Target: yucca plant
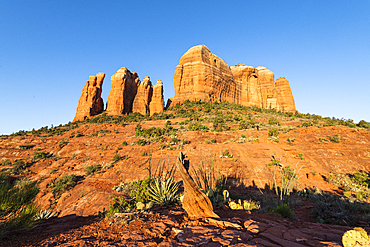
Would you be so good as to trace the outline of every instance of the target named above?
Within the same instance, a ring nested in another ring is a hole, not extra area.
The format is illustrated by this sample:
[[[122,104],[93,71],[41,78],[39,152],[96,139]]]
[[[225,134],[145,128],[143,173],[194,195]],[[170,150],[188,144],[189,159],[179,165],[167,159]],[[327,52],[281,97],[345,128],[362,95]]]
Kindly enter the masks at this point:
[[[168,205],[176,202],[179,200],[179,196],[176,194],[178,190],[179,186],[179,184],[174,181],[173,177],[170,177],[166,179],[162,179],[161,177],[158,177],[150,184],[150,188],[148,189],[149,195],[152,199],[155,204],[164,205]]]
[[[49,210],[45,209],[44,212],[41,208],[40,212],[38,212],[34,218],[35,221],[45,219],[49,219],[54,216],[54,213],[52,209]]]

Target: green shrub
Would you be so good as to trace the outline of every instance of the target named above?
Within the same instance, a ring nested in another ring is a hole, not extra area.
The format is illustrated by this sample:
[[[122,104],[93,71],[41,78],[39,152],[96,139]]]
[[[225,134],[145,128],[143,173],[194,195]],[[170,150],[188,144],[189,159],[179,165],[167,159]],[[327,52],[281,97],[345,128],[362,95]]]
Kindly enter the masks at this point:
[[[109,206],[109,210],[107,211],[106,212],[104,208],[103,211],[104,212],[99,212],[99,216],[105,217],[108,216],[113,215],[116,213],[121,213],[128,212],[132,211],[135,207],[135,203],[132,199],[131,201],[122,196],[121,197],[117,197],[111,196],[109,198],[112,202]]]
[[[119,154],[116,154],[115,156],[114,154],[113,161],[115,163],[121,160],[122,158]]]
[[[39,191],[39,189],[34,182],[27,179],[18,180],[14,183],[10,183],[10,180],[8,176],[4,174],[0,174],[0,236],[3,230],[7,230],[25,227],[32,225],[33,219],[39,209],[33,204],[34,197],[35,198]]]
[[[339,143],[340,141],[340,135],[338,134],[334,134],[331,138],[330,136],[330,141],[334,142],[335,143]]]
[[[32,149],[30,148],[34,147],[34,145],[20,145],[19,148],[22,149],[27,150],[28,149]]]
[[[278,129],[276,128],[271,128],[273,129],[269,129],[268,135],[271,136],[278,137],[279,133]]]
[[[269,119],[268,124],[273,125],[277,125],[278,126],[282,125],[280,123],[276,118],[272,117],[270,118]]]
[[[191,131],[208,131],[209,129],[208,127],[203,125],[197,121],[193,121],[189,123],[188,128]]]
[[[370,179],[369,174],[362,172],[358,172],[354,173],[353,177],[351,177],[351,180],[361,185],[366,186],[368,187],[370,183]]]
[[[213,138],[209,141],[212,143],[216,143],[216,139]]]
[[[295,214],[293,213],[291,209],[287,204],[282,204],[284,205],[280,205],[276,207],[272,208],[272,212],[280,215],[285,218],[289,218],[293,219],[295,218]]]
[[[72,175],[65,175],[59,179],[55,181],[53,185],[51,186],[53,187],[51,191],[53,193],[54,197],[59,198],[61,194],[73,188],[77,183],[77,178],[75,175],[71,174]]]
[[[3,166],[7,166],[11,165],[11,163],[10,159],[6,159],[2,161],[1,165]]]
[[[30,172],[27,168],[33,164],[31,163],[25,162],[24,160],[20,159],[18,160],[16,160],[13,164],[12,163],[13,167],[7,170],[6,173],[12,175],[29,174]]]
[[[151,181],[151,180],[148,175],[147,179],[134,181],[131,184],[131,186],[130,197],[136,201],[137,202],[139,202],[146,203],[150,201],[149,193],[148,191]]]
[[[230,154],[228,149],[226,149],[222,152],[222,156],[230,158],[234,157],[232,156],[234,155]]]
[[[126,141],[123,141],[121,145],[123,146],[127,146],[128,145]]]
[[[222,116],[219,116],[215,117],[215,118],[213,122],[213,128],[215,131],[219,131],[220,132],[224,130],[229,130],[229,128],[226,124],[225,120]]]
[[[44,152],[34,152],[34,156],[33,158],[34,160],[45,159],[48,157],[48,154]]]
[[[147,144],[147,141],[144,139],[139,139],[137,142],[138,145],[143,146]]]
[[[99,171],[100,171],[101,167],[101,166],[97,164],[95,165],[91,165],[87,167],[86,167],[85,171],[87,175],[93,174]]]

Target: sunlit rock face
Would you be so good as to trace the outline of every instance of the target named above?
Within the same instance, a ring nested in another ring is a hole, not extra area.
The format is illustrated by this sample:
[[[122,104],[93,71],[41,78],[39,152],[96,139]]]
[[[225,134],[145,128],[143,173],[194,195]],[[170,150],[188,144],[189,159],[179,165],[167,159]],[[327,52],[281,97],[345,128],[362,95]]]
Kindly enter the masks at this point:
[[[113,115],[119,115],[128,113],[132,111],[132,107],[134,99],[137,93],[138,87],[140,85],[140,81],[136,72],[131,73],[126,67],[121,67],[111,78],[111,90],[108,97],[107,108],[106,110],[108,114]]]
[[[105,75],[104,73],[99,73],[95,76],[90,76],[88,80],[82,90],[82,93],[79,100],[77,109],[76,110],[76,114],[73,121],[79,121],[84,120],[92,116],[96,115],[100,113],[104,110],[104,105],[102,97],[101,99],[102,88],[103,82]]]
[[[219,101],[220,102],[224,101],[232,103],[236,103],[247,106],[254,106],[275,109],[279,111],[296,111],[293,96],[288,81],[284,78],[279,78],[275,84],[273,72],[264,67],[254,67],[243,65],[233,66],[229,67],[226,62],[217,56],[211,53],[207,47],[203,45],[199,45],[189,49],[181,58],[179,64],[175,69],[174,80],[175,96],[171,104],[181,103],[187,100],[199,100],[209,102]]]
[[[163,84],[161,80],[157,80],[157,82],[153,87],[153,93],[152,98],[149,105],[150,115],[154,115],[152,114],[157,113],[163,112],[164,108],[164,101],[163,88]]]

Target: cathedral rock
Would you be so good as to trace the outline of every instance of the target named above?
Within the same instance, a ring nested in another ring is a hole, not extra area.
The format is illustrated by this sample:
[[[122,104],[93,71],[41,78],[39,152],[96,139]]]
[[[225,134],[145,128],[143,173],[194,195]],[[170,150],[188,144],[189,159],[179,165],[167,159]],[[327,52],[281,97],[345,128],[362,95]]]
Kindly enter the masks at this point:
[[[275,81],[273,72],[261,66],[257,67],[238,65],[229,67],[227,63],[217,56],[211,53],[209,49],[203,45],[191,47],[181,58],[179,64],[175,67],[174,81],[175,95],[173,99],[169,98],[166,107],[188,100],[192,101],[199,100],[209,102],[227,102],[240,104],[246,106],[253,106],[287,112],[296,112],[293,95],[288,81],[283,77]],[[154,87],[147,75],[141,83],[136,72],[131,73],[127,68],[121,67],[111,78],[111,90],[108,97],[106,112],[111,115],[121,115],[133,112],[152,115],[164,111],[163,83],[159,79]],[[105,109],[101,96],[104,73],[99,73],[95,76],[91,76],[83,90],[78,105],[76,115],[73,121],[80,121],[100,113]]]
[[[275,84],[273,72],[263,67],[254,67],[243,65],[233,66],[229,67],[226,62],[217,56],[211,53],[207,47],[203,45],[199,45],[189,49],[181,58],[179,64],[175,69],[174,80],[175,96],[171,105],[182,102],[186,100],[198,100],[210,102],[223,101],[249,106],[256,106],[262,108],[266,108],[275,109],[279,111],[292,112],[296,112],[294,100],[289,83],[285,78],[278,78]]]

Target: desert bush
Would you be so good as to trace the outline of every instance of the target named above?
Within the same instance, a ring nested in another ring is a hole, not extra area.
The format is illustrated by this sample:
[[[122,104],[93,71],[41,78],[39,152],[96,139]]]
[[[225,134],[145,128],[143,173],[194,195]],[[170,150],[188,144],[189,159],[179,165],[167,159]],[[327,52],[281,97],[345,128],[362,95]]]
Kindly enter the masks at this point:
[[[277,137],[278,137],[279,133],[279,132],[277,128],[271,128],[273,129],[269,129],[268,135],[270,136]]]
[[[361,120],[357,125],[358,127],[365,128],[370,128],[370,122],[366,122],[365,120]]]
[[[71,174],[72,175],[65,175],[59,179],[55,181],[52,185],[52,189],[51,192],[53,193],[54,197],[59,198],[61,194],[73,188],[77,183],[77,178],[75,175]]]
[[[39,190],[35,183],[27,179],[18,180],[14,183],[10,183],[9,177],[4,174],[0,174],[0,236],[2,231],[11,229],[20,228],[26,227],[32,225],[33,218],[36,214],[38,210],[36,206],[33,203],[34,198],[35,198],[39,191]]]
[[[4,159],[1,164],[3,166],[7,166],[11,165],[11,163],[10,159]]]
[[[340,141],[340,135],[338,134],[334,134],[331,138],[330,136],[330,141],[334,142],[335,143],[339,143]]]
[[[193,131],[208,131],[209,129],[208,127],[201,124],[201,123],[197,121],[193,121],[191,122],[190,122],[188,126],[188,130]]]
[[[48,154],[44,152],[34,152],[34,156],[33,159],[35,160],[46,159],[48,156]]]
[[[34,145],[20,145],[19,148],[22,149],[27,150],[28,149],[32,149],[30,148],[34,147]]]
[[[95,173],[101,170],[101,166],[97,164],[93,165],[91,165],[87,167],[86,167],[85,171],[87,175],[90,175]]]
[[[121,145],[123,146],[127,146],[128,145],[126,141],[123,141]]]
[[[8,174],[9,175],[16,175],[25,174],[29,174],[30,172],[27,168],[31,166],[33,164],[31,163],[23,161],[25,160],[20,159],[18,160],[16,160],[12,165],[12,167],[5,170],[4,169],[4,173]]]
[[[239,121],[239,127],[238,125],[239,130],[241,130],[248,129],[250,126],[249,122],[246,121],[248,120],[242,119],[244,120]]]
[[[219,131],[220,132],[224,130],[229,130],[229,128],[226,124],[226,123],[225,119],[221,116],[216,116],[214,119],[213,124],[213,128],[215,131]]]
[[[356,198],[337,195],[329,192],[316,191],[310,195],[310,200],[314,203],[314,207],[311,211],[310,216],[316,219],[319,223],[335,224],[339,225],[356,226],[357,222],[362,221],[369,222],[370,218],[370,207],[368,203],[357,199]]]
[[[135,207],[135,203],[133,200],[129,200],[126,198],[122,196],[114,197],[116,196],[111,196],[108,198],[112,201],[111,202],[109,205],[109,209],[107,212],[104,207],[103,212],[101,212],[99,211],[98,215],[102,217],[110,216],[111,215],[115,215],[113,214],[118,213],[131,212]]]
[[[273,125],[281,126],[279,125],[281,125],[279,121],[275,118],[274,117],[270,117],[268,123],[268,124]]]
[[[283,205],[280,205],[271,209],[272,212],[276,214],[278,214],[285,218],[289,218],[293,219],[295,218],[295,214],[292,211],[290,207],[286,204],[281,204]]]
[[[136,143],[141,146],[143,146],[147,144],[147,141],[144,139],[139,139]]]

